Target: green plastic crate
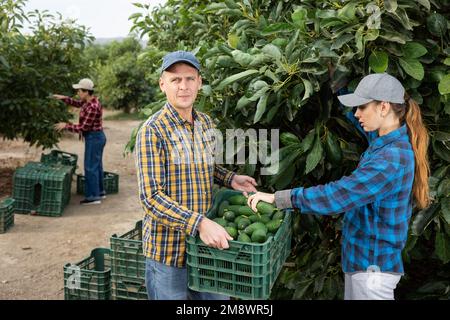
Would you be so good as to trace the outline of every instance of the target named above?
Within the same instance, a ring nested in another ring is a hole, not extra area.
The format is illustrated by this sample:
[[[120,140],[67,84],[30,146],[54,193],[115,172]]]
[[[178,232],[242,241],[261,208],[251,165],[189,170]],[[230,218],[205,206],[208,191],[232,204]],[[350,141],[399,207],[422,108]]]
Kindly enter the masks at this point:
[[[42,154],[41,156],[41,160],[39,160],[43,163],[50,164],[58,164],[67,165],[72,167],[72,174],[74,174],[77,167],[77,165],[78,155],[58,150],[53,150],[48,154]]]
[[[104,187],[106,194],[114,194],[119,192],[119,175],[114,173],[108,172],[104,172]],[[82,175],[78,174],[77,177],[77,194],[79,194],[83,195],[85,190],[85,177]]]
[[[39,169],[44,169],[42,168],[58,171],[66,171],[67,173],[70,177],[65,183],[64,188],[66,191],[63,195],[63,202],[66,206],[70,201],[71,197],[72,173],[72,166],[55,163],[54,164],[50,163],[34,162],[28,162],[25,166],[26,168]]]
[[[11,198],[7,198],[1,201],[0,202],[0,233],[4,233],[10,228],[14,225],[14,206],[15,200]]]
[[[142,221],[138,221],[134,229],[119,237],[117,235],[113,235],[110,240],[111,248],[112,272],[114,275],[134,278],[137,279],[145,279],[145,258],[143,254],[142,241]]]
[[[112,279],[111,288],[112,286],[112,300],[148,300],[148,296],[146,290],[145,279],[122,276],[113,274]]]
[[[268,299],[272,288],[284,264],[290,253],[292,232],[292,221],[291,212],[286,211],[284,221],[275,235],[262,244],[229,241],[230,249],[220,250],[206,246],[198,237],[187,236],[187,259],[188,281],[189,288],[196,291],[217,293],[243,299]],[[220,190],[214,198],[213,206],[207,213],[207,217],[215,217],[219,204],[233,195],[241,193],[233,190]]]
[[[64,294],[65,300],[110,300],[111,296],[111,270],[110,249],[106,248],[98,248],[93,249],[89,257],[74,265],[70,264],[66,264],[64,267]]]
[[[15,211],[18,213],[35,213],[39,215],[50,216],[61,216],[66,205],[70,202],[71,190],[71,167],[63,165],[49,165],[41,163],[29,163],[25,166],[16,170],[13,176],[13,193],[12,197],[16,200],[15,205]]]

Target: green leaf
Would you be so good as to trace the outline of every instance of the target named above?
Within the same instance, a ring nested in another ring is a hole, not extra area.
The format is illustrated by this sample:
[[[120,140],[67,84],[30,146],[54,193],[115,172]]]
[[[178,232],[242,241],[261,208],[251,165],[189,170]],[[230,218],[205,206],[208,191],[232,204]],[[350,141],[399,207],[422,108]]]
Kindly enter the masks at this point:
[[[442,230],[441,232],[437,232],[436,234],[435,241],[435,252],[439,259],[443,261],[444,265],[450,261],[450,237],[446,235],[444,231]]]
[[[241,51],[236,49],[232,51],[232,55],[234,60],[241,65],[241,66],[246,67],[253,61],[253,57],[252,55]]]
[[[445,17],[438,13],[432,13],[427,19],[427,27],[431,34],[436,35],[434,36],[442,37],[446,34],[447,30],[447,21]]]
[[[385,72],[388,67],[389,58],[387,54],[385,52],[381,51],[373,51],[369,57],[369,65],[371,69],[377,73],[381,73]]]
[[[355,19],[356,17],[356,3],[348,3],[342,8],[338,10],[338,18],[346,22],[349,22]]]
[[[280,32],[291,32],[295,29],[294,28],[291,24],[287,23],[274,23],[276,24],[271,24],[262,30],[262,35],[269,35],[274,34]]]
[[[10,69],[10,66],[7,60],[2,56],[0,56],[0,61],[4,66],[6,69]]]
[[[347,34],[343,35],[334,40],[332,46],[331,45],[331,50],[336,50],[340,49],[343,45],[354,39],[354,36],[351,34]]]
[[[251,75],[253,75],[259,73],[259,71],[258,70],[250,69],[228,77],[221,81],[219,85],[215,88],[218,90],[221,90],[225,88],[227,86],[239,80],[241,80]]]
[[[282,54],[279,48],[276,46],[272,44],[267,44],[262,48],[262,52],[263,52],[269,56],[274,58],[276,59],[280,59],[282,55]]]
[[[283,145],[287,146],[288,145],[296,144],[300,144],[300,142],[299,138],[295,135],[289,132],[285,132],[280,135],[280,141],[281,141]]]
[[[419,60],[415,59],[403,58],[399,58],[399,63],[406,73],[412,77],[417,80],[422,80],[424,76],[424,70],[423,66]]]
[[[298,26],[300,30],[305,31],[306,29],[307,10],[303,8],[298,8],[292,13],[291,17],[294,24]]]
[[[393,13],[394,12],[396,11],[398,7],[397,0],[384,0],[385,9],[389,12]]]
[[[450,141],[450,133],[446,132],[437,131],[435,132],[434,133],[434,137],[436,140],[445,142],[446,141]]]
[[[441,95],[445,95],[450,93],[450,74],[446,74],[441,80],[438,87],[439,91]]]
[[[237,34],[233,33],[229,33],[228,36],[228,45],[232,48],[236,49],[239,43],[239,36]]]
[[[307,174],[316,168],[322,158],[323,154],[323,148],[318,134],[316,134],[316,135],[313,148],[306,158],[306,161],[305,174]]]
[[[411,226],[411,230],[412,234],[416,236],[420,236],[429,224],[439,212],[437,209],[439,208],[439,204],[435,203],[430,206],[420,211],[414,216],[413,221]]]
[[[408,42],[403,48],[403,55],[408,59],[413,59],[418,58],[424,55],[428,52],[426,48],[422,45],[420,43],[414,42]]]
[[[263,115],[266,110],[267,102],[269,97],[269,93],[265,93],[259,100],[256,109],[256,113],[254,119],[254,123],[255,123],[259,122]]]
[[[442,214],[447,223],[450,225],[450,197],[445,197],[441,199],[441,208]]]
[[[313,91],[313,87],[312,83],[308,80],[302,78],[302,79],[304,86],[305,90],[304,95],[302,99],[302,101],[306,100],[307,99],[312,95]]]
[[[252,102],[245,96],[242,96],[238,101],[236,106],[236,110],[240,110],[246,106],[250,103]]]
[[[438,157],[445,161],[450,162],[450,150],[447,149],[443,144],[443,143],[434,139],[433,138],[432,146],[435,153]]]
[[[326,136],[326,146],[327,156],[330,161],[335,164],[337,164],[341,163],[342,159],[342,151],[339,145],[337,138],[331,132],[329,130]]]
[[[429,0],[418,0],[419,4],[420,4],[425,7],[429,12],[431,7]]]
[[[443,63],[448,66],[450,66],[450,57],[447,57],[444,61]]]

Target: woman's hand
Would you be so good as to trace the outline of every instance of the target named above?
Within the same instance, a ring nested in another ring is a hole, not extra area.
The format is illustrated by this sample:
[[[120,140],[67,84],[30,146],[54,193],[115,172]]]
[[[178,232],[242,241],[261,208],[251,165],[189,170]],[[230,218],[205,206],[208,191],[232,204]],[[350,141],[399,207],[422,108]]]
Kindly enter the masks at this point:
[[[252,208],[252,210],[256,212],[257,210],[257,208],[256,207],[259,201],[263,201],[271,204],[275,202],[275,195],[273,194],[266,193],[260,192],[258,192],[254,194],[249,196],[247,202],[248,206]]]

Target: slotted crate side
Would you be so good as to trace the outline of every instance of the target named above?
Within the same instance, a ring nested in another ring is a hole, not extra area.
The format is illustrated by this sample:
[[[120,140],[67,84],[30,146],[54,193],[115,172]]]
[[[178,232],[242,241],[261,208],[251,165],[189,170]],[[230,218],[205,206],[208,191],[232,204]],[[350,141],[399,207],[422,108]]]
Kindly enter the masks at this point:
[[[40,215],[60,216],[64,208],[70,201],[71,187],[71,178],[70,167],[66,166],[48,166],[44,164],[36,163],[29,163],[27,166],[17,169],[13,177],[13,197],[16,201],[16,212],[21,213],[28,213],[35,210]]]
[[[141,279],[145,279],[145,258],[143,254],[142,243],[142,221],[138,221],[134,229],[133,229],[119,237],[117,235],[113,235],[110,240],[111,245],[112,269],[114,275],[130,277]]]
[[[187,237],[187,263],[189,287],[194,290],[223,294],[243,299],[268,299],[272,288],[285,260],[289,256],[292,231],[291,230],[291,214],[286,212],[283,222],[276,234],[265,242],[261,244],[247,243],[236,241],[229,242],[230,248],[226,250],[219,250],[207,246],[197,237]],[[220,190],[214,198],[213,205],[208,213],[208,217],[214,217],[219,203],[240,192],[229,190]]]
[[[112,289],[112,300],[148,300],[148,296],[146,290],[145,279],[130,277],[122,276],[114,274],[112,276],[112,281],[111,285]]]
[[[66,152],[58,150],[53,150],[48,154],[42,154],[41,157],[40,162],[47,164],[59,164],[66,165],[71,167],[71,173],[74,174],[77,167],[77,165],[78,155],[76,154]]]
[[[0,201],[0,233],[4,233],[14,225],[14,208],[15,200],[12,198],[7,198]]]
[[[104,172],[104,187],[106,194],[115,194],[119,192],[119,175],[114,173],[108,172]],[[85,176],[78,174],[77,177],[77,194],[84,194],[85,188]]]
[[[91,251],[91,255],[87,258],[74,265],[70,264],[66,264],[64,267],[64,288],[65,300],[109,300],[111,297],[111,261],[110,257],[111,251],[107,248],[97,248]],[[79,285],[76,285],[75,279],[77,279]]]

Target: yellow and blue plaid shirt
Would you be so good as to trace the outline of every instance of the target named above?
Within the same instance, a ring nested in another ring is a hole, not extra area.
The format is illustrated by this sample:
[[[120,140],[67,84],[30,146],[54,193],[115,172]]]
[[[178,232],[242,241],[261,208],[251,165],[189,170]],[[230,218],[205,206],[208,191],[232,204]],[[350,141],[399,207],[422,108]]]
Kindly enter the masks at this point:
[[[208,115],[193,110],[194,125],[184,120],[168,102],[162,109],[147,120],[138,132],[136,144],[136,162],[140,201],[145,212],[143,223],[143,250],[146,257],[170,266],[184,267],[186,259],[186,235],[195,235],[197,231],[197,226],[212,204],[212,189],[214,181],[230,188],[234,173],[214,164],[214,141],[209,134],[214,128],[214,124]]]

